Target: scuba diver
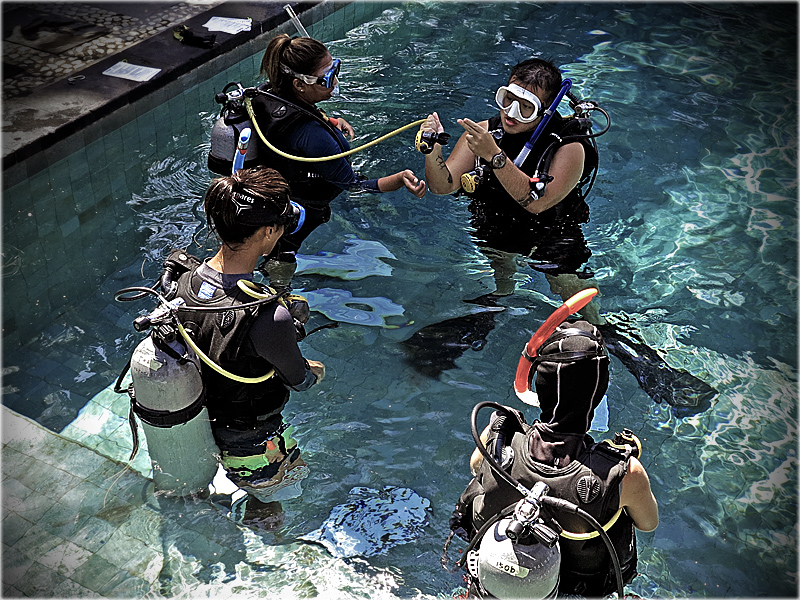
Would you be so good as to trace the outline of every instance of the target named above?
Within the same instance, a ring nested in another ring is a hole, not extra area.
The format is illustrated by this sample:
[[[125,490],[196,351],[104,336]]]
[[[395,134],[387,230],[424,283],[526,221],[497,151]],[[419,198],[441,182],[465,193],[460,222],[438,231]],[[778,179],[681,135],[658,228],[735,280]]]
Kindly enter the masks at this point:
[[[150,315],[137,318],[133,326],[139,331],[152,330],[133,353],[129,366],[133,380],[127,391],[131,397],[131,421],[134,443],[133,458],[139,445],[133,415],[139,415],[146,433],[157,491],[176,492],[182,495],[199,493],[212,481],[219,457],[234,493],[241,497],[243,491],[264,502],[277,490],[300,481],[309,474],[289,425],[282,419],[282,411],[289,399],[289,390],[304,391],[323,379],[326,369],[321,362],[304,359],[297,342],[305,337],[304,323],[308,321],[308,305],[302,297],[276,293],[253,282],[253,272],[260,257],[270,254],[286,229],[295,230],[302,210],[290,202],[288,182],[273,168],[240,169],[232,175],[213,180],[204,199],[207,227],[222,241],[217,253],[203,261],[181,249],[171,251],[159,281],[161,292],[151,288],[127,288],[117,293],[117,300],[128,301],[144,296],[123,296],[133,291],[156,295],[161,303]],[[120,384],[124,370],[114,390],[121,393]]]
[[[598,156],[594,138],[606,132],[591,133],[591,123],[586,115],[595,110],[607,114],[594,103],[580,101],[569,92],[571,81],[562,79],[559,69],[551,62],[535,58],[520,63],[512,68],[508,84],[500,87],[494,96],[500,113],[486,121],[476,122],[466,118],[457,120],[464,130],[446,161],[442,155],[442,144],[449,140],[436,111],[427,117],[418,134],[429,141],[425,162],[425,173],[429,188],[435,194],[464,193],[471,199],[469,206],[476,244],[489,258],[495,273],[496,289],[493,295],[502,296],[513,292],[514,254],[524,256],[533,268],[545,273],[552,290],[565,300],[581,289],[596,287],[585,273],[576,272],[591,256],[580,225],[589,221],[589,208],[585,201],[597,170]],[[575,116],[561,117],[556,108],[566,94]],[[590,303],[586,313],[596,314],[598,309]]]
[[[658,507],[645,469],[637,457],[641,456],[641,442],[627,429],[612,440],[596,443],[588,433],[594,413],[609,385],[608,357],[600,330],[586,321],[563,322],[541,334],[547,323],[533,336],[521,358],[515,388],[535,389],[542,416],[529,426],[520,412],[492,402],[477,404],[472,415],[472,428],[477,447],[469,462],[474,476],[459,499],[450,521],[451,533],[442,559],[445,566],[447,548],[454,534],[471,543],[456,566],[468,565],[469,597],[540,598],[569,594],[604,596],[616,591],[622,596],[622,587],[636,575],[637,554],[634,528],[650,532],[658,526]],[[477,435],[477,411],[488,406],[497,408],[481,435]]]
[[[512,67],[507,85],[499,87],[494,97],[500,113],[486,121],[458,120],[464,131],[446,161],[441,150],[450,141],[436,111],[429,115],[418,131],[417,148],[425,154],[425,174],[430,191],[439,195],[458,193],[470,197],[472,236],[494,269],[495,291],[467,301],[485,308],[477,315],[459,317],[418,332],[407,345],[414,353],[414,363],[435,374],[453,366],[453,359],[468,348],[480,349],[493,328],[499,300],[515,291],[516,256],[521,256],[533,269],[544,273],[552,291],[565,301],[582,290],[598,287],[588,269],[577,270],[592,257],[580,225],[589,221],[589,209],[586,199],[597,175],[598,153],[595,139],[610,129],[609,115],[593,101],[580,100],[570,91],[571,81],[562,77],[558,68],[551,62],[533,57]],[[707,410],[718,390],[684,370],[671,368],[656,351],[646,346],[635,332],[605,321],[596,298],[583,308],[582,317],[600,328],[608,344],[608,349],[624,363],[642,387],[656,402],[671,404],[680,417]],[[589,116],[596,111],[605,116],[606,127],[594,134]],[[565,95],[574,114],[564,118],[557,109]]]
[[[274,287],[287,287],[296,269],[295,255],[303,241],[319,226],[329,220],[331,215],[330,203],[344,191],[391,192],[404,187],[421,199],[425,194],[427,185],[408,169],[380,178],[368,179],[355,172],[344,156],[330,160],[301,160],[335,156],[351,150],[344,134],[354,139],[354,130],[346,120],[327,116],[316,104],[331,98],[338,84],[341,61],[333,58],[323,43],[309,37],[291,37],[282,33],[271,40],[262,59],[261,74],[269,77],[269,83],[247,90],[234,90],[232,95],[218,95],[218,101],[224,104],[223,115],[212,133],[212,147],[208,159],[209,169],[220,174],[230,174],[235,138],[245,127],[257,130],[248,146],[244,166],[265,165],[276,169],[290,182],[292,199],[305,209],[305,221],[298,232],[284,236],[270,255],[265,266]],[[265,144],[263,138],[284,154],[301,157],[300,161],[281,155]],[[244,113],[241,101],[242,91],[251,108]]]
[[[288,424],[283,421],[281,413],[289,398],[289,390],[304,391],[323,379],[325,372],[323,363],[304,359],[297,343],[298,334],[291,311],[278,301],[242,311],[200,312],[205,307],[233,307],[253,300],[237,283],[241,280],[249,281],[260,257],[270,254],[295,216],[296,207],[291,204],[288,184],[278,172],[269,168],[242,169],[231,176],[215,179],[207,192],[204,204],[209,231],[215,232],[222,243],[215,256],[203,261],[190,257],[181,260],[177,252],[170,255],[172,269],[185,269],[177,278],[177,296],[185,301],[184,327],[195,332],[197,345],[217,364],[242,376],[260,376],[274,369],[274,375],[260,383],[241,383],[211,369],[204,370],[206,397],[213,435],[222,454],[222,462],[231,481],[256,496],[283,480],[304,478],[307,471]]]

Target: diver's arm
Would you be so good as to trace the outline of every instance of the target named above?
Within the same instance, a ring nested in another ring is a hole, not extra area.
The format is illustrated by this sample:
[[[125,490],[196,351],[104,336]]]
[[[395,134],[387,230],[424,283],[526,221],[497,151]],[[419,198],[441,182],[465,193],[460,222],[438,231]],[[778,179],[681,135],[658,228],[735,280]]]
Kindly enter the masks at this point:
[[[425,162],[425,178],[431,192],[438,195],[450,194],[461,188],[460,179],[462,174],[471,170],[475,163],[475,157],[469,149],[463,135],[456,144],[448,159],[445,161],[442,151],[442,147],[439,143],[435,143],[432,152],[426,155]],[[443,133],[444,129],[439,120],[438,114],[433,112],[421,126],[419,130],[437,133]]]
[[[304,358],[297,343],[297,337],[294,321],[286,308],[276,303],[260,309],[259,314],[249,332],[249,336],[258,355],[271,364],[284,384],[297,391],[303,391],[322,380],[325,373],[324,365],[317,361],[309,361]]]
[[[646,532],[652,531],[658,526],[659,518],[657,502],[652,492],[648,475],[642,464],[638,459],[631,457],[628,466],[628,470],[623,479],[620,497],[620,508],[626,508],[633,521],[636,528]]]
[[[576,142],[565,145],[556,151],[550,166],[549,175],[554,178],[547,186],[544,194],[534,201],[531,196],[530,177],[513,163],[513,157],[508,157],[504,167],[493,169],[494,175],[510,196],[528,211],[535,214],[545,211],[563,200],[576,186],[582,173],[585,153],[582,145]],[[501,151],[495,139],[488,131],[488,122],[476,123],[468,119],[461,119],[457,122],[466,130],[464,136],[471,152],[488,162]]]
[[[478,470],[483,462],[484,458],[481,452],[476,447],[472,453],[470,460],[470,468],[473,476],[477,475]],[[491,428],[492,423],[490,422],[479,436],[485,448]]]
[[[535,214],[542,212],[556,205],[568,195],[577,185],[583,172],[585,156],[585,151],[582,144],[574,142],[563,146],[556,151],[550,166],[548,175],[553,177],[552,181],[548,184],[543,195],[526,206],[527,211]],[[502,178],[504,169],[494,171],[499,180],[503,183]],[[530,200],[530,187],[528,178],[528,198]]]
[[[424,180],[419,180],[411,169],[409,169],[387,176],[381,178],[376,181],[380,192],[388,192],[397,190],[405,186],[410,192],[419,198],[424,196],[427,188]]]

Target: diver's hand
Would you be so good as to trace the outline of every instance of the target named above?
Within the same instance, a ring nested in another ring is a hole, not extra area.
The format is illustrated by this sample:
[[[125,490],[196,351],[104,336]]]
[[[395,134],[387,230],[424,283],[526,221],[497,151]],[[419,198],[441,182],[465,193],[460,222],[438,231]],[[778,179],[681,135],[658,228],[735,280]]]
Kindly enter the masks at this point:
[[[444,128],[441,124],[438,114],[436,112],[432,112],[420,126],[420,131],[428,131],[434,133],[444,133]]]
[[[309,369],[316,377],[316,383],[320,383],[324,379],[325,375],[325,368],[324,364],[318,361],[308,360]]]
[[[418,198],[424,198],[426,191],[426,184],[424,180],[420,180],[411,170],[406,170],[402,172],[403,179],[403,183],[408,190]]]
[[[337,117],[338,122],[337,127],[343,134],[347,135],[350,140],[353,140],[355,136],[355,133],[353,128],[347,121],[340,117]]]
[[[494,156],[500,152],[500,148],[497,145],[495,138],[489,133],[488,129],[473,121],[465,118],[457,121],[464,129],[466,133],[465,138],[469,148],[475,156],[482,158],[487,161],[491,161]]]

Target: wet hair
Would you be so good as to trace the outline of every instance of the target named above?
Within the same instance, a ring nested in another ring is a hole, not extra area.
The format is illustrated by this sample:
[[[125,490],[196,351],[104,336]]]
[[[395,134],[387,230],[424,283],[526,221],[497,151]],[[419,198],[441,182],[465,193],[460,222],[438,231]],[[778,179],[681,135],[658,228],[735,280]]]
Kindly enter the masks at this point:
[[[291,38],[286,34],[281,34],[271,40],[262,59],[260,70],[262,76],[268,77],[273,89],[279,93],[287,94],[293,91],[292,83],[295,78],[292,74],[285,73],[280,65],[284,65],[296,73],[305,74],[312,74],[320,68],[322,59],[327,54],[327,49],[324,44],[310,37],[297,37]]]
[[[560,89],[562,82],[562,76],[560,70],[550,61],[537,58],[531,58],[516,65],[512,68],[509,79],[509,82],[513,81],[527,87],[538,87],[545,93],[546,97],[541,99],[547,108],[555,99]]]
[[[276,170],[264,166],[250,169],[241,169],[231,176],[217,178],[213,180],[206,194],[204,205],[209,232],[215,232],[223,243],[231,247],[244,242],[251,237],[263,226],[274,224],[266,222],[259,225],[245,225],[237,214],[237,206],[234,202],[235,194],[242,194],[255,199],[260,205],[257,209],[265,209],[277,216],[285,212],[290,200],[290,189],[288,183]]]

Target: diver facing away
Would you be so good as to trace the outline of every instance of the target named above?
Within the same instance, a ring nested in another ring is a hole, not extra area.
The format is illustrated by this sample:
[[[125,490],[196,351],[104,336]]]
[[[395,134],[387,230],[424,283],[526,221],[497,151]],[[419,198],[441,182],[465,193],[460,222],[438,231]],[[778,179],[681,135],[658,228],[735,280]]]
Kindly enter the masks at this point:
[[[202,261],[181,251],[173,251],[165,265],[175,279],[178,297],[185,301],[185,308],[180,311],[181,319],[197,345],[215,364],[235,375],[236,379],[203,365],[206,400],[213,435],[222,455],[222,462],[231,481],[257,497],[266,497],[279,487],[304,478],[308,473],[288,424],[283,421],[282,411],[289,399],[289,390],[303,391],[322,380],[326,370],[321,362],[304,359],[298,345],[299,333],[286,301],[275,295],[275,301],[240,309],[235,307],[253,303],[253,297],[270,297],[271,290],[253,284],[253,272],[260,257],[270,253],[295,215],[290,201],[288,184],[277,171],[267,168],[241,169],[231,176],[214,179],[206,194],[204,207],[209,228],[221,239],[220,249],[213,256]],[[256,382],[243,382],[242,378],[261,379]],[[273,371],[272,377],[260,377]]]
[[[549,576],[531,571],[529,575],[509,574],[508,569],[495,569],[497,563],[522,565],[529,550],[542,553],[535,542],[523,548],[511,543],[511,525],[495,526],[478,539],[480,529],[499,516],[522,505],[520,492],[495,471],[501,467],[515,482],[532,489],[543,485],[550,497],[578,506],[606,528],[624,584],[636,575],[637,554],[634,528],[650,532],[658,526],[658,506],[645,468],[636,456],[642,455],[639,440],[626,430],[623,441],[596,443],[588,433],[595,409],[605,393],[609,382],[608,357],[599,329],[584,320],[561,324],[529,358],[526,387],[534,385],[542,416],[529,426],[520,412],[499,405],[479,440],[496,460],[496,467],[476,451],[469,462],[474,476],[458,501],[451,520],[451,530],[479,548],[469,571],[469,588],[471,597],[546,597],[555,583],[559,595],[605,596],[617,589],[609,548],[576,513],[544,506],[545,522],[554,520],[563,531],[557,536],[560,549],[560,566],[553,566]]]

